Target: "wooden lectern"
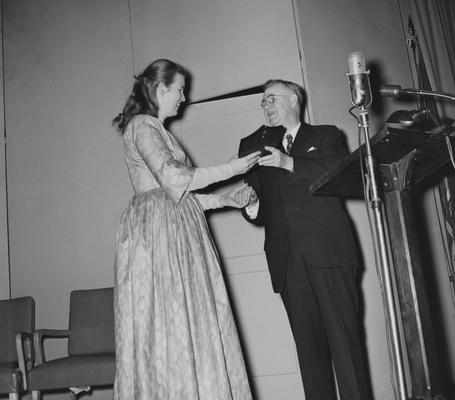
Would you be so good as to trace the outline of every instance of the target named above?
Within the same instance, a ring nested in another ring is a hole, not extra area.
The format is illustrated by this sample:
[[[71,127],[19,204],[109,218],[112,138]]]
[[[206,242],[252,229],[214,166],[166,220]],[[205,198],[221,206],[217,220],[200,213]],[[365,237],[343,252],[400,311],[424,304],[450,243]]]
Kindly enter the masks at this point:
[[[388,122],[386,127],[370,139],[370,145],[374,156],[384,209],[390,247],[389,252],[392,273],[395,281],[397,317],[401,327],[403,354],[408,376],[406,390],[411,399],[433,400],[439,398],[441,387],[436,356],[431,316],[426,290],[414,221],[411,194],[412,186],[434,174],[450,161],[446,140],[447,136],[455,149],[454,127],[448,125],[431,132],[415,127],[404,127],[400,123]],[[363,145],[340,162],[337,168],[325,174],[312,184],[309,191],[316,195],[333,195],[350,198],[364,198],[364,192],[360,162],[361,157],[364,153]]]

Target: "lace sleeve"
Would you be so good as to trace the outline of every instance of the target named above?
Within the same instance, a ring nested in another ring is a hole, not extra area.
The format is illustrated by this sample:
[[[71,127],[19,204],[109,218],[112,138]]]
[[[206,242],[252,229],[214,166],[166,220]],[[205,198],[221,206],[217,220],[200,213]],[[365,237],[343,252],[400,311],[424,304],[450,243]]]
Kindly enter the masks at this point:
[[[220,203],[220,196],[215,194],[196,194],[195,196],[201,205],[204,211],[205,210],[214,209],[222,207]]]

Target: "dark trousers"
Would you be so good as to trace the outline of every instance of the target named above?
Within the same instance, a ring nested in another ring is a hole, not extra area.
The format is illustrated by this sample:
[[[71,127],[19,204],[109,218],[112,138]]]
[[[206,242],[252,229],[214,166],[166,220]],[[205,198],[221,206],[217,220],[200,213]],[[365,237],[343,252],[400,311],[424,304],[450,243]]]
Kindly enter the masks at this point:
[[[367,400],[371,398],[367,370],[360,332],[360,324],[358,318],[358,298],[356,280],[357,267],[319,268],[309,265],[301,254],[296,251],[288,268],[286,282],[281,294],[290,322],[296,345],[306,400],[337,400],[332,363],[335,370],[341,400]]]

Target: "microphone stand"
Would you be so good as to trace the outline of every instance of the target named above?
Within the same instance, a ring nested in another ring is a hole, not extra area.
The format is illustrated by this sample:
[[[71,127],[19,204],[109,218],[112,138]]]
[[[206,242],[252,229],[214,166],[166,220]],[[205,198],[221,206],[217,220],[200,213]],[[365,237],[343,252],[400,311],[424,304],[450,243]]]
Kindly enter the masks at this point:
[[[380,198],[375,168],[375,160],[371,150],[369,138],[369,121],[367,108],[363,105],[359,107],[360,120],[360,126],[363,130],[365,139],[367,179],[369,180],[371,197],[370,208],[373,210],[375,231],[373,239],[378,244],[379,254],[376,254],[379,271],[383,276],[382,292],[384,306],[386,313],[386,321],[389,325],[385,327],[389,329],[388,336],[389,344],[392,348],[391,360],[395,369],[397,387],[395,392],[398,392],[399,400],[407,400],[405,373],[397,318],[396,303],[394,298],[393,283],[387,248],[386,231],[384,224],[383,209],[383,204]]]

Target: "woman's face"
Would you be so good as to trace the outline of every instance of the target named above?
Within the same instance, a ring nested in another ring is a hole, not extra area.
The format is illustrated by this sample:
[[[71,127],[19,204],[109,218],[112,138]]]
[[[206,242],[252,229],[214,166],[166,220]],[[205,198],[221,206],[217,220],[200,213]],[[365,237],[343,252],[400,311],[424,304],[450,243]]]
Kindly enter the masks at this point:
[[[158,115],[160,120],[163,121],[167,118],[177,115],[179,108],[181,103],[185,101],[184,91],[185,85],[185,79],[183,75],[179,73],[176,73],[174,80],[168,87],[161,85],[158,89],[157,98],[159,109]]]

